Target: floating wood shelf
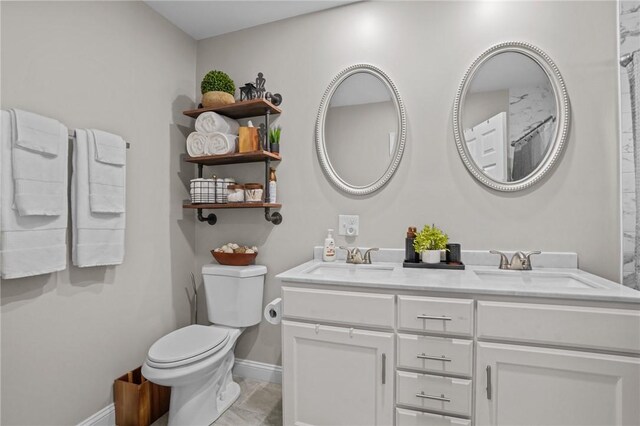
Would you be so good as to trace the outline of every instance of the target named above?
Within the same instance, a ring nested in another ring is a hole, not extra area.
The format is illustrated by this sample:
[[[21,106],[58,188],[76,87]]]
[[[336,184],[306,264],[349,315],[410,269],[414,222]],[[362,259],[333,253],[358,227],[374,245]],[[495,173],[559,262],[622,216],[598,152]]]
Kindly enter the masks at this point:
[[[266,151],[256,151],[254,152],[238,153],[223,155],[206,156],[196,157],[185,157],[184,161],[197,164],[208,165],[208,166],[215,165],[233,164],[244,163],[262,162],[268,159],[272,161],[280,161],[281,159],[280,154]]]
[[[260,116],[264,115],[268,112],[271,114],[280,114],[282,111],[270,102],[264,99],[255,99],[251,100],[238,102],[220,107],[206,108],[202,108],[184,111],[183,114],[193,118],[197,118],[201,114],[205,112],[212,111],[231,118],[236,119]]]
[[[282,205],[278,203],[259,203],[230,203],[220,204],[216,203],[206,204],[202,203],[196,204],[186,203],[188,204],[183,204],[183,208],[198,209],[223,209],[246,208],[281,208]]]
[[[280,154],[261,150],[260,151],[222,155],[196,157],[184,156],[183,161],[198,164],[198,177],[202,178],[204,165],[210,166],[230,164],[263,162],[265,166],[265,182],[264,191],[265,199],[269,200],[269,174],[271,161],[281,161]],[[255,99],[218,107],[212,108],[202,108],[184,111],[183,114],[196,119],[202,113],[211,111],[235,119],[264,116],[265,120],[264,127],[269,130],[269,119],[272,114],[280,114],[282,111],[270,102],[264,99]],[[282,223],[282,215],[278,212],[271,212],[271,208],[278,209],[282,207],[280,203],[233,203],[221,204],[213,203],[201,204],[185,203],[182,208],[196,209],[198,220],[215,226],[217,218],[213,212],[204,217],[203,210],[220,209],[254,208],[263,209],[265,219],[275,225]],[[268,142],[265,134],[263,143]]]

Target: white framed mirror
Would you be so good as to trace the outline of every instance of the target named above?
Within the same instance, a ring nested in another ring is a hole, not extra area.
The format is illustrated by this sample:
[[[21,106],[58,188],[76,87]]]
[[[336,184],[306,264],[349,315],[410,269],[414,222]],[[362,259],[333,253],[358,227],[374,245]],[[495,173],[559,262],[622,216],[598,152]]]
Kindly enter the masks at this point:
[[[321,101],[316,123],[316,148],[320,164],[325,174],[334,185],[343,191],[355,195],[365,195],[375,192],[387,183],[399,165],[404,150],[406,135],[406,120],[404,106],[396,87],[389,77],[381,70],[369,64],[356,64],[342,71],[331,81]]]
[[[518,191],[529,187],[542,179],[557,162],[567,140],[570,117],[570,106],[565,84],[557,67],[545,52],[531,44],[520,42],[507,42],[492,47],[480,55],[472,64],[464,75],[454,102],[453,121],[455,142],[462,161],[474,177],[486,186],[499,191]]]

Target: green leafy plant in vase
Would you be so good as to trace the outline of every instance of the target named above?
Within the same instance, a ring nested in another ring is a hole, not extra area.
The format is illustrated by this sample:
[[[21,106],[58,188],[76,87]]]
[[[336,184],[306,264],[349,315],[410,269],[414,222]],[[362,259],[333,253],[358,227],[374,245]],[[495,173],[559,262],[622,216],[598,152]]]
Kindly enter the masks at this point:
[[[234,96],[236,87],[234,81],[224,72],[216,70],[212,70],[206,74],[201,83],[202,103],[203,107],[211,108],[231,104],[235,102]]]
[[[272,152],[279,153],[279,147],[281,131],[281,127],[280,126],[276,126],[271,128],[269,132],[270,150]]]
[[[434,225],[430,226],[426,224],[421,231],[417,233],[414,242],[414,247],[415,251],[421,254],[422,262],[432,264],[441,262],[441,251],[446,250],[446,246],[448,242],[448,235]]]

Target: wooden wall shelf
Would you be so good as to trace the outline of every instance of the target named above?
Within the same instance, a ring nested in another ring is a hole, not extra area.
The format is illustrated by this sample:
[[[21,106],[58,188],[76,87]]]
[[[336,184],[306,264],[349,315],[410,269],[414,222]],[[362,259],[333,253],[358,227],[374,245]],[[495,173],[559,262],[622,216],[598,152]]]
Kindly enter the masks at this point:
[[[265,166],[265,180],[264,193],[265,199],[269,200],[269,174],[271,161],[281,161],[281,156],[277,153],[262,150],[253,152],[211,156],[194,157],[184,156],[183,161],[198,164],[198,177],[202,178],[204,165],[210,166],[231,164],[263,162]],[[263,116],[265,120],[264,129],[270,129],[269,122],[271,114],[281,114],[281,110],[270,102],[264,99],[253,99],[219,107],[211,108],[202,108],[184,111],[183,114],[195,119],[202,113],[211,111],[235,119]],[[264,209],[264,218],[276,226],[282,222],[282,215],[278,212],[271,212],[271,208],[278,209],[282,207],[280,203],[250,203],[202,204],[184,203],[182,208],[196,209],[198,220],[214,226],[218,220],[215,214],[211,213],[206,216],[202,214],[203,209],[232,209],[243,208]],[[263,147],[267,146],[268,138],[265,133]]]
[[[268,113],[273,114],[280,114],[282,111],[270,102],[264,99],[255,99],[251,100],[238,102],[220,107],[208,108],[202,108],[184,111],[183,114],[193,118],[197,118],[201,114],[205,112],[212,111],[234,119],[246,118],[260,116],[264,115]]]
[[[236,153],[224,155],[207,156],[195,157],[185,156],[184,161],[196,164],[208,165],[209,166],[216,165],[233,164],[244,163],[263,162],[268,159],[272,161],[281,161],[281,157],[278,153],[274,153],[266,151],[254,151],[256,152]]]
[[[196,209],[223,209],[246,208],[281,208],[282,205],[278,203],[256,203],[227,203],[221,204],[213,203],[209,204],[199,203],[194,204],[190,203],[183,204],[183,208]]]

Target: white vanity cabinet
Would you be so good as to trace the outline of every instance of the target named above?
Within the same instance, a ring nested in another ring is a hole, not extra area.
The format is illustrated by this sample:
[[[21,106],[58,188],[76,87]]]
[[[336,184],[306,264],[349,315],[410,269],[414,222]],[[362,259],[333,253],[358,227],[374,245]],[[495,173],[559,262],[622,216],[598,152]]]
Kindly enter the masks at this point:
[[[476,388],[476,425],[552,425],[573,426],[596,425],[625,425],[634,426],[640,424],[640,364],[637,358],[622,356],[557,349],[479,342],[477,349],[477,366],[478,378]]]
[[[640,357],[616,355],[612,352],[638,352],[640,333],[640,312],[631,310],[506,302],[478,301],[478,338],[506,341],[502,343],[478,341],[476,364],[476,410],[475,421],[477,425],[555,425],[572,426],[595,425],[640,425]],[[542,343],[550,347],[530,346]],[[558,345],[571,349],[556,349]]]
[[[395,336],[393,330],[394,297],[390,295],[378,295],[365,293],[337,292],[292,288],[283,288],[284,318],[295,318],[296,321],[284,320],[282,324],[283,340],[283,396],[284,405],[283,418],[285,425],[328,425],[361,426],[393,425],[394,391]],[[385,318],[390,319],[388,332],[363,329],[362,325],[370,327],[385,327]],[[345,303],[353,304],[347,309],[341,309]],[[347,323],[343,326],[326,324],[333,323]]]
[[[640,425],[640,304],[602,301],[478,294],[472,292],[448,293],[425,290],[404,290],[379,284],[374,287],[291,281],[283,287],[283,425],[393,425],[397,426],[504,425],[557,425],[568,426],[601,425]]]

